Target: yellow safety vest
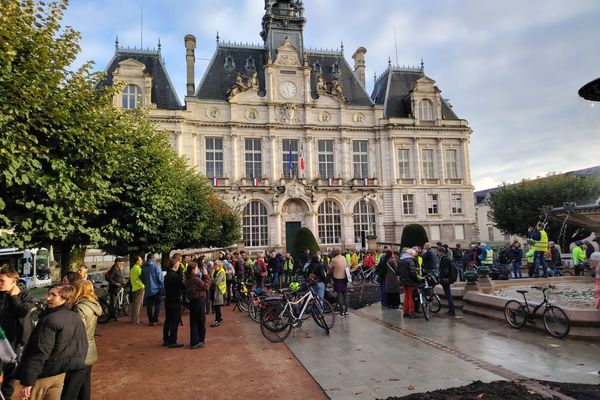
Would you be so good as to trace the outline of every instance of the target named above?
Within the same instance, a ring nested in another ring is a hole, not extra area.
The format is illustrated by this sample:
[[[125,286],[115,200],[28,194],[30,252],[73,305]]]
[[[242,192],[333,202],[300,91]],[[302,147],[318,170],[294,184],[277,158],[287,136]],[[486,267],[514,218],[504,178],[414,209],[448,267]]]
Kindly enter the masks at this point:
[[[493,250],[491,249],[487,250],[486,248],[486,258],[482,260],[482,264],[485,265],[492,265],[493,263]]]
[[[224,268],[222,267],[218,272],[215,268],[211,273],[211,279],[216,281],[215,277],[215,273],[218,274],[222,274],[223,275],[220,283],[218,283],[219,290],[221,294],[225,294],[227,291],[226,280]]]
[[[545,230],[541,230],[540,233],[541,237],[540,241],[535,241],[535,243],[533,246],[534,251],[540,251],[544,252],[548,251],[548,236]]]

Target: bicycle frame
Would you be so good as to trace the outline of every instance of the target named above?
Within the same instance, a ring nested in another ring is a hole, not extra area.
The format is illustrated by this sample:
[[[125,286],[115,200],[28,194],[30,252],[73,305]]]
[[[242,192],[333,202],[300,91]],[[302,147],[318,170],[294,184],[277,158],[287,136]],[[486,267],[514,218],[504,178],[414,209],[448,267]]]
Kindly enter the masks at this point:
[[[539,305],[535,306],[529,304],[526,298],[525,293],[521,293],[524,299],[525,304],[524,304],[527,311],[530,315],[531,316],[535,315],[535,314],[542,306],[546,305],[546,307],[550,304],[547,298],[546,293],[546,291],[550,288],[543,288],[542,290],[543,296],[543,300]],[[531,306],[533,309],[533,311],[531,311]]]
[[[296,301],[291,301],[285,294],[286,304],[279,316],[283,316],[285,312],[289,309],[290,315],[294,318],[294,322],[301,320],[307,308],[310,301],[316,299],[312,292],[310,287],[308,292]],[[303,301],[304,303],[302,307],[298,316],[294,315],[293,306],[301,304]]]

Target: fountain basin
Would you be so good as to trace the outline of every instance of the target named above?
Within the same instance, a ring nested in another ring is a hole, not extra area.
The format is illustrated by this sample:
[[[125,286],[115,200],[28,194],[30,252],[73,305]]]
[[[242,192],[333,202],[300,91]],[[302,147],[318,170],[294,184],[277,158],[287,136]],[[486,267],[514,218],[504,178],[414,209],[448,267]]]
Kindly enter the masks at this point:
[[[562,289],[556,290],[565,292],[568,288],[582,288],[582,290],[593,285],[593,278],[587,277],[558,277],[543,279],[523,279],[504,281],[494,281],[494,289],[489,295],[478,291],[467,291],[462,299],[464,303],[463,312],[487,318],[504,321],[504,306],[511,297],[523,302],[522,295],[513,296],[514,291],[520,288],[530,291],[527,294],[528,302],[539,304],[533,300],[538,291],[541,299],[541,292],[529,287],[534,286],[546,286],[550,283]],[[584,308],[578,303],[565,306],[557,303],[557,297],[550,294],[551,302],[563,308],[571,322],[571,329],[568,337],[573,338],[596,340],[600,337],[600,311],[588,306]],[[544,331],[543,323],[541,319],[543,309],[539,309],[535,316],[536,324],[525,325],[536,329]]]

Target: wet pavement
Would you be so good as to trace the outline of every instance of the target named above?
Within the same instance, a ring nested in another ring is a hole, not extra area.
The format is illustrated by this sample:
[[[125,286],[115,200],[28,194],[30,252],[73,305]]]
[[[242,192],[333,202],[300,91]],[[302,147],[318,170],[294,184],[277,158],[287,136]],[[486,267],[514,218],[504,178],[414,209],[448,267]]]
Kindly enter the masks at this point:
[[[286,344],[331,399],[376,399],[465,385],[477,380],[487,382],[497,380],[536,379],[564,382],[600,384],[600,342],[556,339],[531,329],[513,330],[504,323],[467,315],[453,318],[434,314],[431,320],[417,319],[402,319],[402,311],[383,308],[377,303],[368,307],[354,311],[347,318],[336,318],[336,324],[328,337],[313,323],[307,323],[286,340]]]

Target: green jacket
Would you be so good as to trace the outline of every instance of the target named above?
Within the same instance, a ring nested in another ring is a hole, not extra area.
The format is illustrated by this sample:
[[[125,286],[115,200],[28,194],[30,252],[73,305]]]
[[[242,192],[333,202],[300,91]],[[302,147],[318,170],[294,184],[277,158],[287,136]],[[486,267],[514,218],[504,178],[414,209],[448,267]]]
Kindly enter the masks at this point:
[[[88,349],[84,364],[87,366],[94,364],[97,360],[97,349],[94,336],[97,323],[97,318],[102,315],[102,308],[97,300],[92,300],[82,299],[75,304],[72,309],[75,312],[81,317],[84,323],[88,342]]]
[[[130,276],[130,280],[132,287],[132,291],[135,292],[145,287],[140,277],[141,273],[141,266],[137,264],[135,264],[130,270],[129,274]]]
[[[587,260],[586,255],[581,246],[575,246],[572,251],[572,260],[574,265],[578,265],[582,264]]]
[[[535,251],[533,247],[530,247],[526,254],[527,262],[529,263],[533,263],[534,261],[534,255]]]

